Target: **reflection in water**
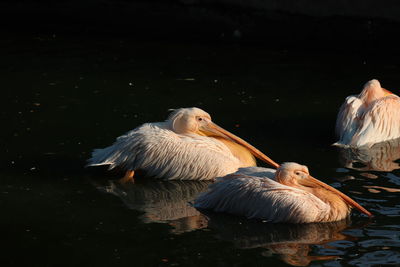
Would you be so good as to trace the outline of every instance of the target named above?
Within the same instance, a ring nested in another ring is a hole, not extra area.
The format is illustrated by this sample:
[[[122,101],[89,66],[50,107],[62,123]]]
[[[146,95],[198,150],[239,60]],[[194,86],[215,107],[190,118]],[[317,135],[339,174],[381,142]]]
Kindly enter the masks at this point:
[[[352,235],[342,233],[345,229],[350,229],[351,220],[345,220],[329,223],[293,224],[280,224],[264,223],[260,221],[250,220],[240,217],[223,214],[219,214],[205,211],[201,213],[191,206],[190,202],[200,193],[206,190],[210,182],[186,181],[170,181],[146,180],[135,183],[120,184],[116,181],[107,181],[106,185],[96,185],[99,190],[118,196],[129,208],[144,212],[139,218],[145,223],[162,222],[173,226],[172,234],[178,234],[207,227],[216,230],[216,237],[222,240],[233,242],[235,246],[241,249],[264,248],[262,255],[268,257],[276,255],[286,263],[296,266],[305,266],[315,261],[337,260],[343,253],[338,242],[349,242],[351,247],[357,238]],[[315,250],[315,245],[319,245],[319,249]]]
[[[140,219],[145,223],[160,222],[167,223],[174,227],[173,233],[180,233],[202,228],[207,225],[206,218],[202,215],[196,209],[191,206],[189,202],[193,200],[199,193],[207,189],[209,182],[201,181],[168,181],[149,180],[141,182],[121,184],[116,181],[108,181],[108,185],[96,186],[99,190],[116,195],[131,209],[144,212]]]
[[[341,233],[344,230],[349,228],[350,224],[350,220],[345,220],[328,223],[294,224],[282,224],[264,223],[259,221],[247,220],[239,217],[222,214],[210,213],[206,213],[209,218],[208,227],[219,231],[218,238],[230,241],[234,243],[236,247],[244,249],[255,248],[262,248],[266,249],[262,254],[265,256],[270,256],[277,253],[283,261],[289,264],[297,266],[305,266],[309,264],[313,261],[322,260],[336,260],[342,252],[335,249],[334,245],[327,243],[344,240],[351,241],[356,240],[355,237]],[[326,249],[325,255],[310,255],[312,253],[312,245],[320,245]]]
[[[2,138],[3,152],[1,156],[0,173],[3,241],[2,266],[33,265],[76,265],[80,262],[93,266],[162,265],[206,265],[211,262],[217,248],[227,243],[212,239],[214,234],[223,235],[225,229],[184,234],[171,239],[165,238],[166,225],[143,224],[135,218],[138,213],[116,208],[115,201],[108,201],[111,196],[93,192],[83,180],[88,174],[81,168],[91,148],[111,142],[115,136],[135,125],[148,121],[154,121],[169,108],[194,105],[218,114],[218,120],[223,120],[226,127],[238,127],[238,133],[249,136],[277,159],[301,159],[306,162],[314,162],[315,173],[323,173],[332,177],[339,176],[332,168],[331,159],[337,156],[334,150],[324,151],[327,141],[333,139],[332,124],[336,116],[337,106],[348,93],[349,86],[365,79],[366,73],[376,73],[392,84],[400,84],[398,57],[370,57],[356,53],[340,53],[325,51],[282,50],[270,51],[263,46],[161,42],[139,42],[135,39],[111,35],[106,38],[64,35],[50,36],[8,33],[4,31],[0,42],[3,66],[2,71],[3,105],[0,113],[3,121]],[[380,179],[364,179],[354,172],[356,180],[344,183],[347,192],[360,191],[360,195],[350,193],[376,214],[375,222],[367,228],[344,231],[359,238],[356,242],[340,241],[329,243],[338,249],[334,254],[316,245],[308,255],[341,255],[341,262],[325,262],[328,266],[400,263],[400,212],[399,193],[383,191],[378,195],[362,189],[362,185],[375,185],[391,188],[400,187],[400,171],[395,173],[374,173]],[[220,258],[213,265],[246,265],[261,248],[240,253],[243,257],[233,257],[239,250],[230,246],[220,252]],[[121,193],[121,199],[131,206],[141,207],[144,221],[149,213],[161,220],[161,214],[140,198],[136,204]],[[279,259],[265,259],[256,265],[279,265]],[[184,216],[172,221],[188,226],[191,217]],[[298,138],[292,138],[293,129],[301,129],[305,125],[311,126],[308,131],[297,131]],[[173,257],[177,262],[162,263],[160,257]],[[130,189],[116,185],[119,191],[130,193]],[[41,253],[45,248],[48,252],[44,264]],[[98,231],[94,229],[98,222],[104,222]],[[138,181],[137,187],[151,187]],[[188,82],[178,78],[194,78]],[[201,249],[197,244],[205,244]],[[152,201],[157,202],[156,194]]]
[[[354,148],[350,147],[344,148],[340,148],[340,158],[341,164],[348,168],[357,170],[362,171],[385,171],[389,172],[400,168],[399,164],[396,160],[400,159],[400,138],[392,140],[375,144],[371,148],[364,146],[365,147]]]
[[[391,188],[379,186],[363,186],[370,189],[368,190],[372,193],[380,193],[380,191],[376,189],[380,189],[383,190],[387,192],[394,193],[399,193],[400,191],[400,189],[398,188]]]

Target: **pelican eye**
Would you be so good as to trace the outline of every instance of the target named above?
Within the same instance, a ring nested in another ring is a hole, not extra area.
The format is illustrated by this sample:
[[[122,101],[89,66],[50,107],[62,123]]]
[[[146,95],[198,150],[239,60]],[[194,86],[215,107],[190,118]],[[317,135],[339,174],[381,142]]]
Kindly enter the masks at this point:
[[[297,171],[294,173],[298,176],[303,177],[302,172],[298,171]]]
[[[203,119],[200,117],[197,118],[198,121],[202,121]]]

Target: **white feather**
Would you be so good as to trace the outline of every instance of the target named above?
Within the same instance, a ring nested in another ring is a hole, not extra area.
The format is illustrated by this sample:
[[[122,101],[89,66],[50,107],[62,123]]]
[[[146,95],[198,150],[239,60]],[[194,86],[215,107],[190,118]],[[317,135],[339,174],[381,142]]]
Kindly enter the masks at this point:
[[[329,205],[325,203],[314,195],[308,192],[281,184],[269,178],[275,171],[271,169],[256,168],[242,168],[237,172],[222,178],[218,179],[216,183],[210,186],[208,191],[201,194],[195,201],[195,207],[201,209],[209,209],[218,212],[223,212],[238,215],[275,222],[307,223],[318,221],[329,213],[330,209]],[[245,175],[249,174],[253,176]]]
[[[241,166],[241,162],[236,158],[224,144],[216,139],[193,134],[189,135],[177,134],[169,129],[169,124],[165,122],[158,123],[146,123],[122,136],[118,137],[115,143],[111,146],[101,149],[96,149],[93,153],[88,166],[105,165],[110,165],[110,169],[117,167],[127,170],[136,170],[138,169],[146,171],[148,175],[158,178],[165,178],[169,180],[185,179],[188,180],[209,180],[234,172]]]
[[[275,174],[276,170],[275,169],[260,167],[246,167],[242,168],[239,168],[237,172],[231,175],[241,175],[248,176],[265,177],[275,180]]]
[[[391,94],[386,90],[382,88],[377,80],[371,80],[365,84],[362,92],[357,96],[351,96],[347,97],[345,102],[341,107],[337,118],[336,127],[336,132],[340,140],[333,145],[358,147],[366,145],[371,146],[376,143],[398,138],[400,137],[400,99],[397,95]]]
[[[357,129],[357,119],[358,121],[360,107],[362,106],[362,101],[356,96],[350,96],[346,98],[345,103],[341,107],[337,118],[336,127],[336,132],[340,139],[335,145],[345,145],[350,143],[352,137]]]
[[[362,115],[362,119],[354,136],[350,144],[353,146],[362,146],[368,144],[372,144],[400,137],[400,98],[394,94],[375,101],[373,104],[363,111]]]

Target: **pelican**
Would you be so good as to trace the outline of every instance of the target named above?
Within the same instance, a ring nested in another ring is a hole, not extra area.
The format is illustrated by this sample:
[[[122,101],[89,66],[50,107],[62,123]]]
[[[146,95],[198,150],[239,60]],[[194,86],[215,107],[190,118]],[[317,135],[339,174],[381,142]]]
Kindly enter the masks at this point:
[[[236,171],[239,167],[257,166],[254,156],[276,167],[279,165],[247,142],[220,127],[211,121],[211,116],[203,110],[195,108],[182,108],[173,111],[165,122],[146,123],[117,138],[114,144],[103,149],[95,149],[87,166],[109,165],[109,170],[118,167],[126,171],[123,181],[133,180],[135,170],[144,170],[147,175],[168,180],[212,180],[219,176],[223,176]]]
[[[296,163],[289,162],[281,165],[277,170],[255,167],[238,169],[239,171],[219,179],[209,187],[209,190],[199,195],[195,201],[194,206],[199,209],[208,209],[218,212],[223,212],[232,214],[245,216],[249,218],[262,219],[271,222],[305,223],[318,222],[329,222],[338,221],[346,218],[350,213],[351,206],[371,217],[373,215],[350,198],[332,187],[314,178],[310,175],[307,167]]]
[[[378,80],[373,79],[367,82],[364,86],[362,92],[358,95],[354,95],[347,97],[344,103],[341,107],[337,118],[336,127],[336,132],[340,140],[333,145],[346,145],[355,147],[359,147],[365,145],[371,146],[376,143],[393,139],[400,137],[400,98],[396,95],[386,89],[382,88]]]

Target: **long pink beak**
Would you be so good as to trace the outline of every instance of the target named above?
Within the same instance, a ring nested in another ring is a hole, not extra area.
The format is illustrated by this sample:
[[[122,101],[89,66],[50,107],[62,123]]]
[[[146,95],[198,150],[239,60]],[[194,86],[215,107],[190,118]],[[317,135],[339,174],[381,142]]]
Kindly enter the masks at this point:
[[[235,142],[241,145],[249,150],[254,156],[267,163],[276,168],[280,167],[280,165],[274,161],[250,144],[239,137],[233,134],[212,122],[210,121],[209,121],[206,128],[202,130],[213,134]]]
[[[370,217],[374,217],[373,216],[369,211],[364,208],[359,204],[349,197],[336,189],[311,176],[308,176],[308,180],[309,179],[316,184],[317,184],[322,187],[333,192],[338,195],[349,205],[357,209],[361,212],[365,214]]]

